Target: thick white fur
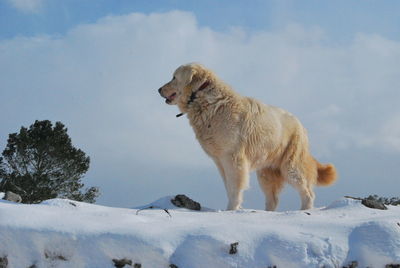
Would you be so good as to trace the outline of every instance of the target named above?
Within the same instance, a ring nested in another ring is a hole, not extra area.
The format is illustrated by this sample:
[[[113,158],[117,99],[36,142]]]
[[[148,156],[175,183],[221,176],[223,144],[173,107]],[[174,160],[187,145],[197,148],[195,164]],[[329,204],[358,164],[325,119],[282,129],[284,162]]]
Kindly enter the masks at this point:
[[[187,64],[179,67],[174,73],[174,78],[159,89],[160,94],[167,99],[167,103],[177,105],[182,113],[186,113],[197,138],[205,152],[213,159],[218,168],[225,185],[229,201],[227,210],[235,210],[241,208],[243,192],[248,186],[250,171],[256,170],[259,183],[266,197],[266,210],[275,210],[278,204],[278,196],[286,181],[297,189],[301,197],[301,209],[307,209],[312,208],[315,196],[313,190],[314,185],[328,185],[336,180],[336,171],[332,164],[322,165],[311,156],[306,131],[297,118],[283,109],[263,104],[254,99],[242,96],[235,92],[212,72],[199,64]],[[191,94],[196,91],[194,100],[189,102]],[[198,90],[205,82],[209,83],[203,90]]]

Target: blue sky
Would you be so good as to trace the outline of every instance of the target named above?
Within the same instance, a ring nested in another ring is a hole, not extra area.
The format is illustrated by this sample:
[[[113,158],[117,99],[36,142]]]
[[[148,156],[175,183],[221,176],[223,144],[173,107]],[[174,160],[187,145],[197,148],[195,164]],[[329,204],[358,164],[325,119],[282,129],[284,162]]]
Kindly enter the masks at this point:
[[[324,1],[312,0],[308,1],[266,0],[239,1],[235,0],[206,0],[202,1],[186,0],[155,0],[151,1],[139,0],[120,0],[116,1],[106,0],[78,0],[60,1],[38,0],[1,0],[0,5],[0,35],[2,39],[23,35],[52,34],[50,35],[62,34],[77,25],[84,23],[95,23],[99,18],[109,15],[121,15],[136,12],[144,13],[165,12],[173,10],[180,10],[192,12],[196,15],[198,22],[201,26],[207,26],[219,31],[224,31],[232,27],[244,27],[250,30],[276,30],[290,23],[297,23],[307,26],[320,26],[333,38],[337,40],[345,40],[351,38],[356,32],[371,33],[378,33],[386,37],[398,40],[400,35],[400,19],[398,15],[400,8],[400,3],[395,0],[378,1],[374,0],[354,1],[339,0],[335,1]],[[32,8],[23,8],[23,6],[32,6],[23,3],[31,1],[37,4]],[[17,9],[13,2],[21,2],[21,7]]]
[[[180,1],[76,0],[62,1],[40,0],[0,0],[0,107],[10,115],[0,119],[0,148],[5,147],[7,135],[33,123],[37,118],[63,122],[68,128],[73,142],[91,157],[91,166],[84,183],[100,186],[102,194],[99,204],[128,207],[139,205],[169,194],[185,193],[211,207],[224,208],[226,201],[225,191],[215,166],[200,148],[185,117],[176,120],[177,109],[164,104],[156,90],[169,80],[174,69],[181,64],[194,61],[201,62],[212,69],[241,94],[257,98],[266,103],[282,107],[297,115],[308,130],[312,152],[322,162],[332,162],[337,166],[340,176],[338,183],[329,188],[317,188],[316,206],[325,205],[344,195],[365,196],[373,193],[389,196],[398,195],[397,185],[400,178],[400,89],[400,1]],[[263,208],[263,197],[253,177],[250,188],[245,195],[245,207]],[[298,194],[288,188],[283,195],[280,209],[297,209],[299,204]]]

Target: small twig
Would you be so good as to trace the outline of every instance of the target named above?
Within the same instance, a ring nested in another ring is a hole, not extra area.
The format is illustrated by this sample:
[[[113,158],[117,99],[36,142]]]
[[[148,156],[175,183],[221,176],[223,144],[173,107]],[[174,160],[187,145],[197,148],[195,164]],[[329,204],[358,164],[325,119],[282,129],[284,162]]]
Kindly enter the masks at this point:
[[[140,211],[149,209],[153,209],[155,208],[164,210],[169,216],[169,217],[173,218],[172,217],[168,210],[167,209],[155,206],[151,206],[137,210],[136,215],[138,215]]]
[[[345,196],[343,197],[348,198],[356,200],[363,200],[363,198],[354,197],[350,196]]]

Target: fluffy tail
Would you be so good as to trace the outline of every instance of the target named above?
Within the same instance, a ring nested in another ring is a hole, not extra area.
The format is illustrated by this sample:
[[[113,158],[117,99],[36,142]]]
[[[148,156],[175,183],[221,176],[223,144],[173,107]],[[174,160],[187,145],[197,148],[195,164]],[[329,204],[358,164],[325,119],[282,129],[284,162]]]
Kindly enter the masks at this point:
[[[322,186],[327,186],[333,183],[337,178],[337,173],[335,168],[334,165],[330,164],[322,164],[317,161],[316,160],[317,165],[318,175],[317,181],[317,185]]]

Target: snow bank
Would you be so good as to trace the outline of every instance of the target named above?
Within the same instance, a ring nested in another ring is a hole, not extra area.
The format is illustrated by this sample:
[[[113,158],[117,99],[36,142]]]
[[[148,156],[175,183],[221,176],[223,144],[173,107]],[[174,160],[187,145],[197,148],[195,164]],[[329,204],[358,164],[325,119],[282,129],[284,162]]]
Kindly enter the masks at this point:
[[[326,207],[307,211],[271,212],[250,210],[230,211],[192,211],[172,206],[169,201],[172,197],[165,197],[141,208],[152,206],[168,209],[169,215],[162,209],[130,209],[114,208],[60,199],[49,200],[37,205],[17,204],[0,200],[0,258],[7,256],[9,268],[25,268],[34,264],[38,267],[83,267],[88,268],[114,267],[113,259],[129,259],[145,268],[169,267],[171,263],[181,268],[214,267],[218,268],[239,267],[266,267],[275,265],[279,267],[340,267],[354,261],[358,261],[359,267],[383,267],[387,264],[400,262],[400,207],[390,206],[385,211],[366,208],[358,200],[342,199]],[[231,244],[238,241],[237,254],[229,254]]]

